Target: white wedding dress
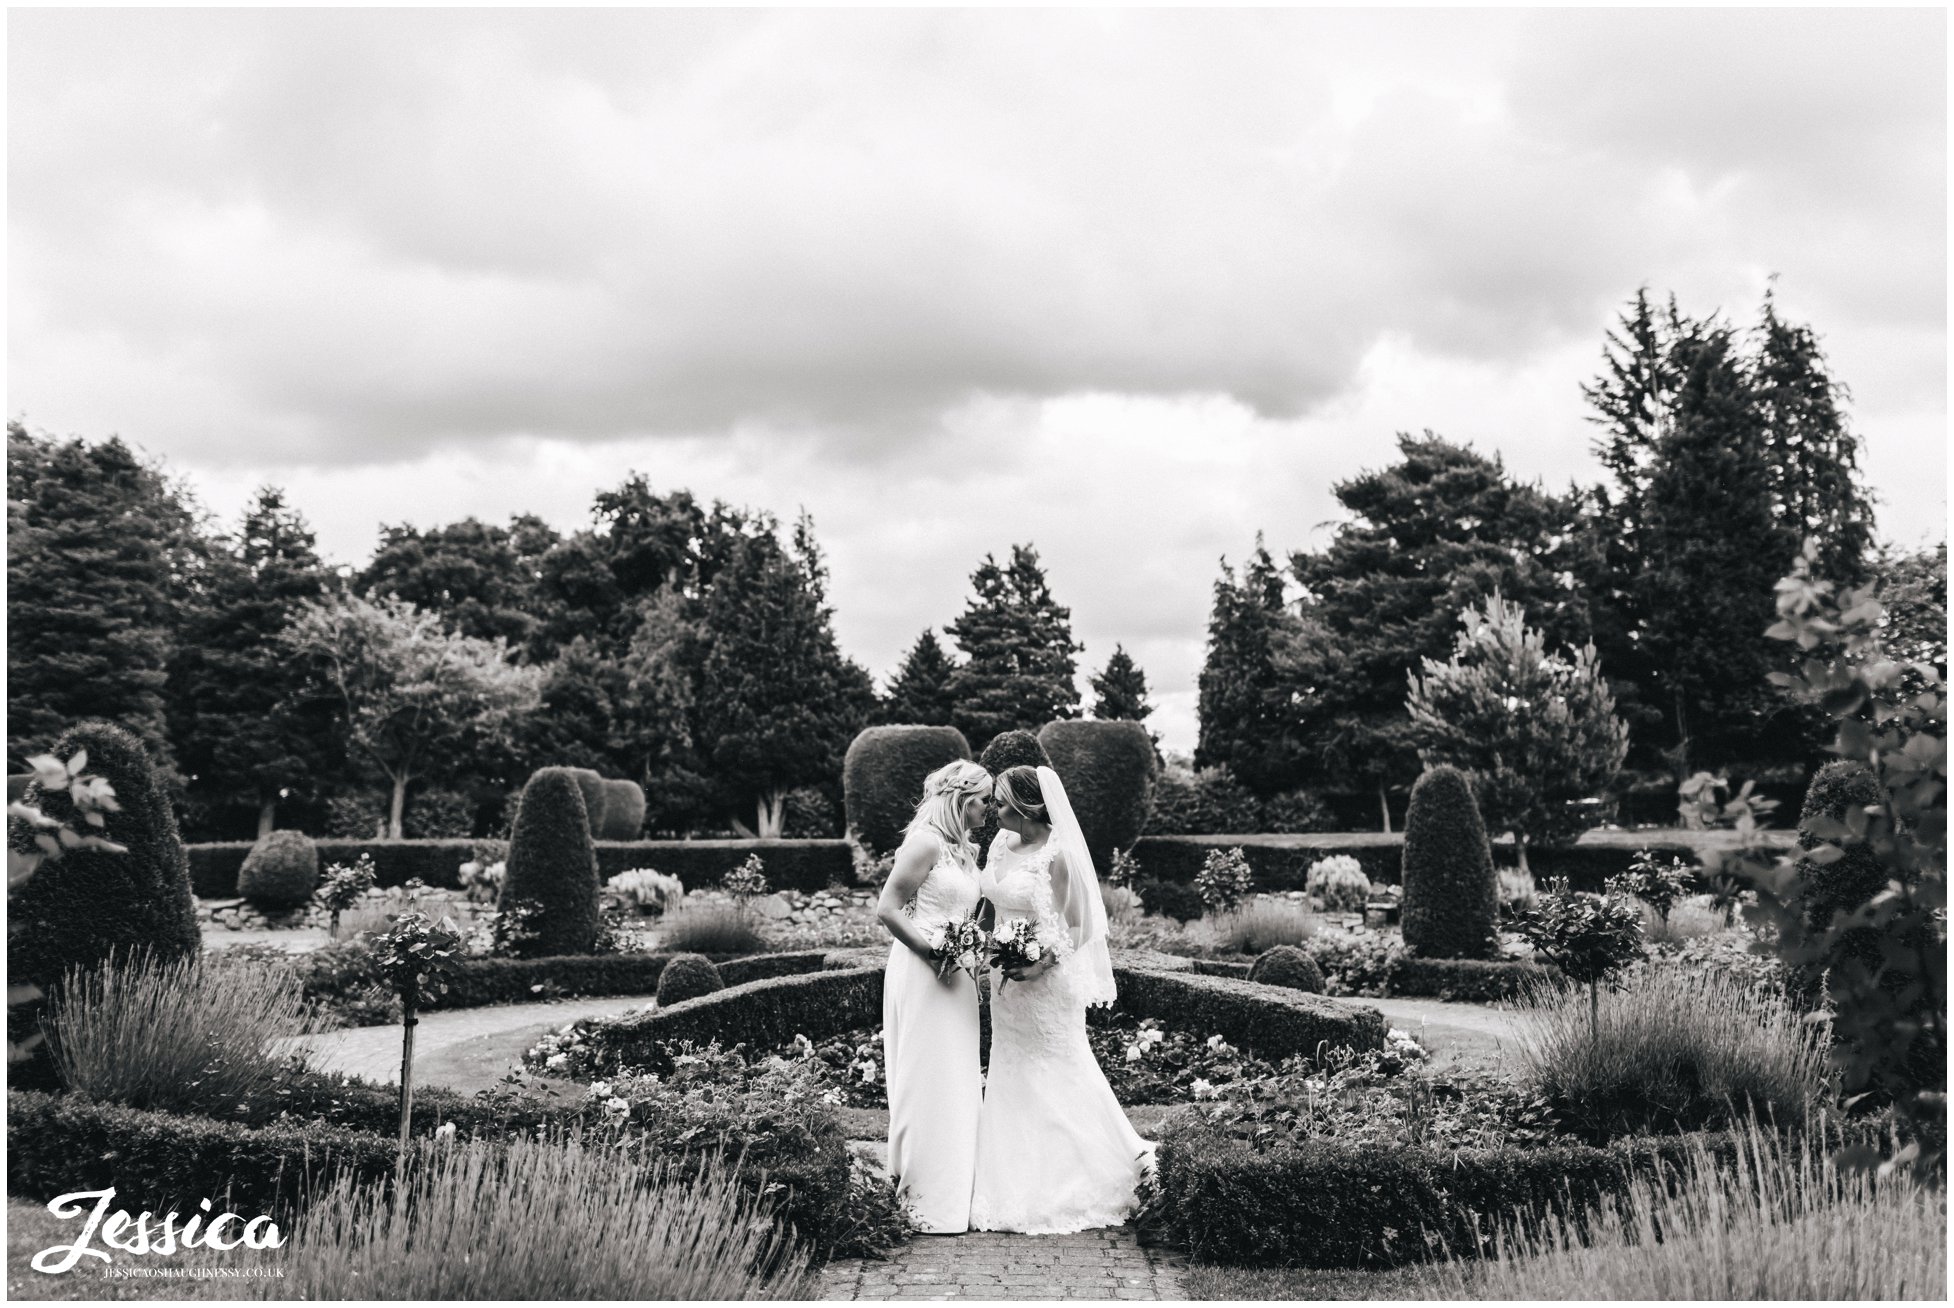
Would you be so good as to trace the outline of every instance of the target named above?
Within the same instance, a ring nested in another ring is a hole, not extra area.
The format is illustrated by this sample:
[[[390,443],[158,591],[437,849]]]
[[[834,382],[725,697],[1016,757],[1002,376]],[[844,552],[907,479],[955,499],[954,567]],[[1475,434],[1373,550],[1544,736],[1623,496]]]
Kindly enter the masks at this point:
[[[931,966],[898,941],[892,943],[884,978],[883,1029],[889,1108],[889,1169],[913,1209],[919,1230],[931,1233],[959,1233],[968,1229],[978,1114],[982,1103],[979,1002],[975,983],[967,972],[959,971],[950,985],[938,980]],[[979,897],[977,874],[942,853],[907,908],[920,927],[933,937],[947,921],[969,917]]]
[[[1134,1131],[1091,1051],[1077,972],[1064,960],[1037,978],[1000,985],[1002,972],[992,972],[991,1047],[985,1094],[977,1130],[975,1179],[969,1217],[971,1229],[1048,1234],[1067,1233],[1124,1223],[1135,1205],[1135,1186],[1151,1164],[1155,1147]],[[1063,956],[1072,939],[1055,906],[1049,870],[1056,841],[1025,855],[1018,851],[1014,835],[1003,833],[991,851],[985,883],[1001,929],[1015,919],[1030,917],[1042,923],[1041,939],[1058,942]]]

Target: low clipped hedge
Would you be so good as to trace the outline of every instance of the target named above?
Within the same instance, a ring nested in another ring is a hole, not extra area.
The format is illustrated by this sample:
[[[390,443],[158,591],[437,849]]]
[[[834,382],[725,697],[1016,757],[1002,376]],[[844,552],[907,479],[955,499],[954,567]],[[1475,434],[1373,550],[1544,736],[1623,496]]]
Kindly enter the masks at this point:
[[[1334,854],[1354,857],[1371,882],[1401,884],[1403,840],[1402,834],[1348,833],[1282,835],[1250,833],[1238,835],[1142,836],[1129,851],[1139,861],[1141,878],[1192,884],[1209,850],[1241,847],[1255,873],[1258,891],[1305,890],[1308,867]],[[1649,833],[1650,839],[1639,840],[1633,832],[1589,832],[1575,845],[1559,849],[1529,847],[1529,865],[1538,882],[1565,875],[1574,889],[1600,893],[1608,877],[1627,871],[1638,850],[1645,849],[1701,867],[1700,849],[1727,844],[1725,832],[1706,833],[1694,838],[1671,830]],[[1493,842],[1495,863],[1511,867],[1515,856],[1510,842]],[[1765,845],[1790,846],[1795,832],[1761,832]]]
[[[883,973],[881,966],[859,966],[748,981],[664,1009],[629,1015],[594,1026],[590,1036],[591,1051],[599,1069],[608,1074],[626,1068],[656,1066],[660,1060],[658,1044],[688,1041],[703,1045],[717,1038],[723,1044],[743,1043],[762,1048],[787,1043],[798,1034],[817,1042],[842,1032],[881,1022]]]
[[[1385,990],[1395,997],[1432,997],[1450,1001],[1484,1003],[1518,997],[1532,984],[1550,981],[1560,974],[1553,966],[1521,960],[1432,960],[1400,955],[1385,973]],[[1189,958],[1180,960],[1186,970],[1200,975],[1248,980],[1253,963],[1211,959]],[[1335,969],[1334,958],[1327,962],[1311,950],[1321,940],[1311,940],[1302,947],[1326,973]]]
[[[1259,1153],[1213,1124],[1197,1120],[1172,1130],[1159,1148],[1156,1193],[1145,1217],[1148,1227],[1201,1262],[1257,1267],[1388,1267],[1481,1250],[1481,1237],[1514,1216],[1592,1207],[1604,1198],[1624,1193],[1632,1176],[1653,1174],[1659,1162],[1674,1167],[1690,1153],[1690,1137],[1642,1137],[1601,1148],[1579,1145],[1493,1150],[1458,1150],[1329,1139]],[[1734,1155],[1737,1141],[1728,1134],[1702,1137],[1720,1159]]]
[[[1382,1013],[1361,1003],[1259,984],[1228,976],[1205,975],[1196,970],[1115,963],[1118,1011],[1142,1018],[1152,1017],[1176,1027],[1220,1034],[1231,1043],[1271,1061],[1298,1054],[1314,1055],[1321,1044],[1358,1050],[1382,1048],[1386,1027]]]
[[[9,1195],[44,1201],[60,1194],[111,1187],[138,1201],[129,1205],[155,1212],[192,1212],[208,1197],[216,1208],[253,1216],[267,1213],[287,1225],[307,1192],[346,1172],[362,1182],[384,1182],[395,1166],[396,1140],[381,1132],[348,1129],[313,1121],[280,1122],[257,1128],[209,1118],[137,1110],[71,1095],[54,1096],[32,1091],[9,1091],[7,1119]]]
[[[764,859],[767,879],[773,888],[812,891],[853,881],[853,859],[845,840],[727,840],[594,842],[601,880],[624,871],[648,867],[679,877],[688,890],[716,886],[724,876],[755,852]],[[460,889],[460,866],[474,857],[477,840],[319,840],[316,844],[322,866],[354,864],[363,853],[373,858],[379,887],[395,887],[415,878],[435,888]],[[254,842],[234,841],[187,845],[192,888],[198,897],[228,898],[237,896],[240,869]]]

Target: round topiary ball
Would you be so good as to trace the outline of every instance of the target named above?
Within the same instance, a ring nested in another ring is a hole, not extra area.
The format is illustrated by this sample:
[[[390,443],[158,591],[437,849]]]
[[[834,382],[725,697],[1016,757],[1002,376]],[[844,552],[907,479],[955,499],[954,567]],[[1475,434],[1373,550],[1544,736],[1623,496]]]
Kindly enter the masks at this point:
[[[1040,732],[1039,741],[1049,756],[1077,816],[1096,869],[1103,875],[1114,849],[1130,846],[1140,835],[1150,811],[1152,790],[1160,768],[1151,738],[1140,722],[1116,720],[1076,720],[1049,723]]]
[[[239,894],[254,905],[272,909],[298,908],[310,899],[319,882],[319,861],[315,841],[300,831],[276,830],[259,839],[247,855],[241,867],[238,883]]]
[[[1498,880],[1492,864],[1490,845],[1467,776],[1455,767],[1441,766],[1426,770],[1412,789],[1405,825],[1402,882],[1402,931],[1406,947],[1419,956],[1434,958],[1491,958],[1497,953]]]
[[[963,733],[952,727],[894,725],[867,728],[854,739],[845,755],[843,772],[844,796],[848,825],[871,854],[886,854],[898,848],[922,795],[923,782],[930,773],[949,762],[972,757]]]
[[[680,954],[671,959],[660,972],[656,994],[658,1006],[664,1008],[724,989],[724,983],[715,965],[702,954]]]
[[[599,834],[605,827],[606,807],[608,796],[605,779],[593,769],[577,767],[561,769],[573,778],[581,793],[584,803],[586,819],[593,839],[602,838]]]
[[[647,805],[644,791],[638,783],[627,780],[603,780],[601,786],[603,796],[601,828],[593,828],[593,838],[608,841],[627,842],[639,840],[642,835]]]
[[[1248,981],[1320,994],[1325,991],[1325,981],[1321,969],[1313,958],[1302,949],[1291,945],[1277,945],[1258,956],[1249,969]]]
[[[505,909],[519,903],[531,905],[537,914],[528,925],[532,935],[518,947],[521,955],[535,957],[590,953],[601,925],[598,869],[580,786],[571,768],[538,769],[525,788],[512,833],[499,905]]]

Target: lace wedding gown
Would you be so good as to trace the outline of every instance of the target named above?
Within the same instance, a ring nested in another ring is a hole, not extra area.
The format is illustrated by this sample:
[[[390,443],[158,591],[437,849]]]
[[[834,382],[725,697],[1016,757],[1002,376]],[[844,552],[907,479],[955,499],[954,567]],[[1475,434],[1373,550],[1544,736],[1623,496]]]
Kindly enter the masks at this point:
[[[1001,985],[1002,973],[992,973],[992,1039],[985,1095],[977,1128],[975,1180],[970,1207],[970,1228],[1045,1234],[1066,1233],[1123,1223],[1134,1207],[1136,1182],[1152,1162],[1155,1146],[1138,1135],[1129,1123],[1089,1046],[1083,1001],[1065,961],[1034,979]],[[992,850],[987,879],[999,930],[1016,918],[1039,920],[1043,940],[1060,942],[1061,957],[1069,950],[1070,935],[1055,907],[1050,875],[1052,844],[1022,855],[1008,832]]]
[[[920,1231],[955,1234],[968,1229],[977,1121],[982,1101],[979,1007],[976,985],[967,972],[958,972],[952,985],[938,980],[931,966],[900,942],[892,942],[884,979],[883,1032],[889,1106],[889,1168],[915,1212]],[[969,916],[979,896],[976,873],[941,854],[907,908],[920,927],[933,936],[947,921]]]

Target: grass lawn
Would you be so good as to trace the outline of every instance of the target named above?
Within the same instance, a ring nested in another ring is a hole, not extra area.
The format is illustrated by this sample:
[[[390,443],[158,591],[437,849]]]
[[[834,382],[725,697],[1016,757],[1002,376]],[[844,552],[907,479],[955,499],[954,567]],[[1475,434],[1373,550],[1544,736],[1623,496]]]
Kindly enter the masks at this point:
[[[1191,1265],[1181,1275],[1184,1291],[1191,1300],[1358,1300],[1362,1299],[1415,1300],[1442,1297],[1435,1292],[1423,1268],[1415,1266],[1379,1270],[1341,1269],[1263,1269]]]
[[[250,1250],[216,1251],[199,1248],[170,1255],[140,1256],[105,1247],[98,1232],[88,1246],[110,1253],[113,1263],[85,1257],[66,1273],[50,1274],[34,1270],[30,1261],[43,1249],[76,1241],[87,1219],[57,1220],[43,1203],[9,1197],[7,1209],[8,1262],[7,1293],[8,1300],[230,1300],[252,1298],[261,1282],[233,1275],[194,1275],[195,1270],[241,1269],[256,1266],[279,1251]],[[191,1271],[190,1275],[140,1275],[167,1269],[174,1272]]]

